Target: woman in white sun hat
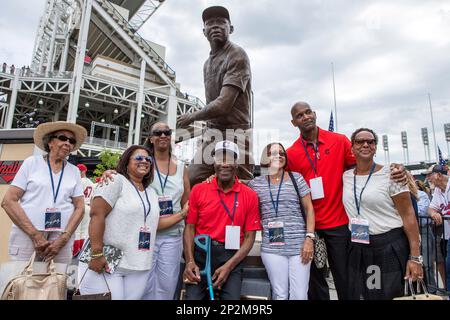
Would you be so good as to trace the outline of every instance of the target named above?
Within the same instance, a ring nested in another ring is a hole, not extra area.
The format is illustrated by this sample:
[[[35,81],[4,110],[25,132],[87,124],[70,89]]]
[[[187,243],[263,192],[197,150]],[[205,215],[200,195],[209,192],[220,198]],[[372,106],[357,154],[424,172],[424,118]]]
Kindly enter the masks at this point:
[[[9,258],[14,261],[27,261],[36,250],[36,259],[47,261],[52,259],[56,262],[69,264],[72,258],[73,235],[84,214],[84,203],[82,186],[79,169],[75,166],[67,162],[66,157],[81,146],[87,135],[86,129],[79,125],[62,121],[40,124],[36,129],[33,136],[35,145],[47,153],[43,155],[38,155],[27,158],[22,165],[6,193],[2,202],[2,207],[14,223],[9,240]]]

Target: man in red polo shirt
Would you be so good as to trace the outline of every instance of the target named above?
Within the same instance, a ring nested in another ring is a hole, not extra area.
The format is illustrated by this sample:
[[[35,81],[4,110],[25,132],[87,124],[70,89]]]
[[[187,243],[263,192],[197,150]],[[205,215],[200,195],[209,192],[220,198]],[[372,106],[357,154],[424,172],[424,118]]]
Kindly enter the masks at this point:
[[[260,219],[258,199],[257,194],[250,188],[238,181],[236,177],[239,150],[237,145],[230,141],[225,140],[217,143],[215,147],[214,166],[216,177],[209,183],[205,182],[195,185],[191,191],[189,202],[189,211],[186,221],[186,225],[184,233],[184,249],[186,265],[184,273],[184,279],[194,284],[186,284],[186,300],[197,300],[206,299],[208,295],[206,279],[200,279],[199,265],[203,270],[205,261],[205,252],[194,247],[194,236],[205,233],[211,237],[211,267],[213,287],[220,290],[220,299],[227,300],[239,300],[240,296],[242,277],[242,261],[248,254],[254,243],[256,231],[262,228]]]
[[[356,165],[356,161],[352,153],[350,140],[344,135],[320,129],[316,124],[316,115],[307,102],[296,102],[291,110],[292,119],[291,123],[300,130],[301,135],[287,150],[289,170],[301,173],[310,186],[315,214],[315,226],[317,234],[325,240],[328,256],[328,260],[333,277],[339,300],[347,299],[347,249],[350,238],[350,232],[348,226],[349,221],[342,201],[343,185],[342,180],[343,172]],[[325,278],[324,269],[319,269],[312,263],[308,296],[309,300],[330,300],[329,289]],[[391,164],[391,178],[398,182],[406,182],[406,174],[402,165]]]
[[[301,135],[287,150],[288,164],[291,171],[301,173],[310,186],[315,213],[316,231],[320,237],[324,238],[326,243],[329,263],[338,295],[339,300],[346,298],[347,258],[346,252],[350,237],[348,226],[349,221],[342,201],[343,185],[342,180],[343,172],[357,163],[352,153],[350,140],[344,135],[323,130],[316,126],[316,115],[306,102],[297,102],[291,109],[292,118],[291,123],[300,129]],[[329,300],[329,290],[324,273],[324,269],[318,269],[313,262],[311,269],[310,283],[308,295],[310,300]]]

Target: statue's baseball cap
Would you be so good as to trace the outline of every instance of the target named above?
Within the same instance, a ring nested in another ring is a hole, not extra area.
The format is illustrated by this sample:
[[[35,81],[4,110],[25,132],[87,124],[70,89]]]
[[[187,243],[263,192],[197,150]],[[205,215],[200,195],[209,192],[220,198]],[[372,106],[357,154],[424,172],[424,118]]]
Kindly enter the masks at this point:
[[[221,6],[212,6],[207,8],[203,11],[202,16],[203,22],[205,22],[210,18],[222,17],[228,19],[226,20],[230,21],[230,17],[229,13],[227,9]]]

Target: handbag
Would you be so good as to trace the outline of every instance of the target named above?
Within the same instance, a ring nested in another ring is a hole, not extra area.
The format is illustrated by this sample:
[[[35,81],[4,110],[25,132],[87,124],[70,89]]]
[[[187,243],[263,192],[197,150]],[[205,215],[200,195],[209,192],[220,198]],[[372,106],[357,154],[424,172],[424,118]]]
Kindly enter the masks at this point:
[[[83,275],[77,288],[74,292],[72,298],[72,300],[112,300],[111,290],[110,289],[105,276],[103,272],[102,271],[102,275],[108,289],[108,292],[101,293],[95,294],[88,294],[82,295],[79,290],[79,288],[88,270],[87,268]]]
[[[47,273],[33,273],[33,266],[36,254],[36,252],[34,252],[21,274],[11,279],[6,286],[1,298],[1,300],[66,300],[66,284],[68,276],[62,273],[57,273],[52,259],[48,264]]]
[[[323,268],[326,264],[327,258],[327,252],[325,240],[322,238],[315,232],[315,239],[313,239],[314,249],[314,262],[317,268],[319,269]],[[292,181],[294,187],[298,196],[302,215],[306,225],[306,218],[305,211],[301,202],[301,198],[297,183],[296,182],[294,177],[291,171],[288,171],[289,176]]]
[[[123,251],[122,250],[111,245],[104,245],[103,250],[103,254],[107,262],[108,266],[107,271],[110,275],[114,272],[120,261],[123,255]],[[80,255],[79,261],[85,263],[89,263],[91,259],[91,246],[89,238],[84,246]]]
[[[395,298],[392,300],[443,300],[443,297],[433,294],[429,294],[423,279],[418,279],[417,282],[417,293],[420,293],[421,289],[420,288],[421,286],[424,293],[422,294],[417,294],[415,293],[413,288],[412,279],[408,279],[408,281],[405,281],[404,294],[404,296]],[[408,295],[408,286],[411,293],[411,295]]]

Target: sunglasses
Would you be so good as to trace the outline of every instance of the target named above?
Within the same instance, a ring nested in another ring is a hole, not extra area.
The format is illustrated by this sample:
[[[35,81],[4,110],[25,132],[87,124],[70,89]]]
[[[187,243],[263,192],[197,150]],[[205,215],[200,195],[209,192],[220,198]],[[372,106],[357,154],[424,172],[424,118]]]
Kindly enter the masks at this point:
[[[369,145],[374,145],[376,144],[376,140],[374,139],[356,139],[354,142],[355,145],[358,146],[363,146],[366,142]]]
[[[75,145],[77,143],[76,139],[72,137],[68,137],[64,135],[57,135],[59,136],[54,135],[50,137],[53,138],[57,138],[59,140],[64,142],[69,141],[70,144]]]
[[[141,155],[138,155],[134,157],[134,160],[139,161],[137,162],[145,161],[150,163],[150,165],[153,161],[151,156],[147,156],[145,157]]]
[[[172,130],[170,129],[166,129],[168,130],[154,130],[152,133],[153,136],[162,136],[163,133],[166,136],[171,136],[172,134]]]

